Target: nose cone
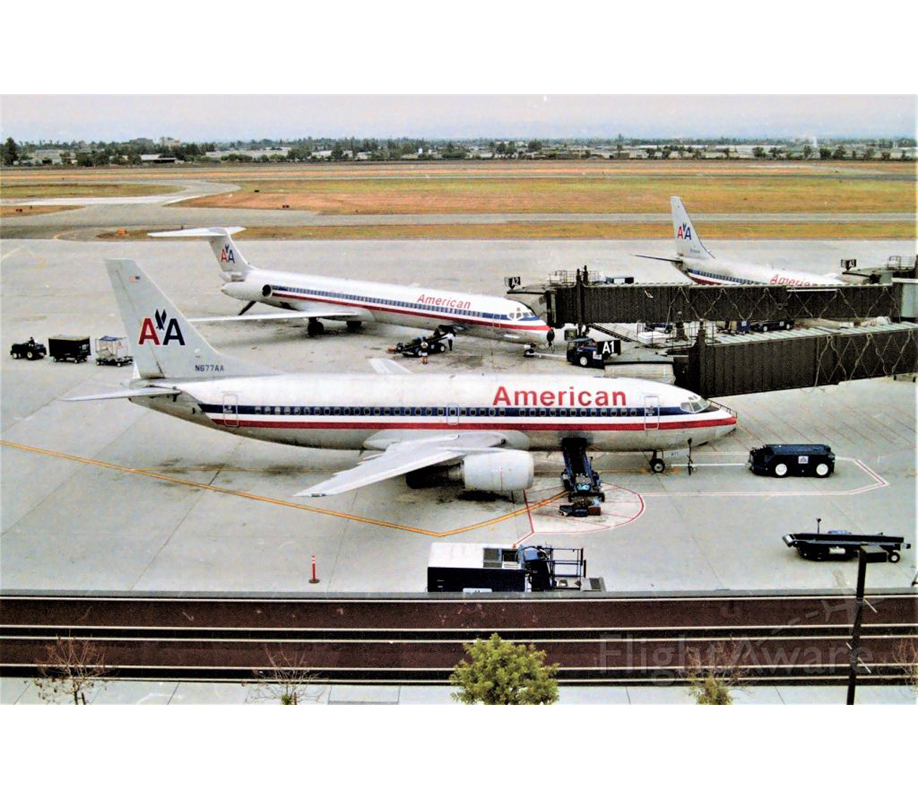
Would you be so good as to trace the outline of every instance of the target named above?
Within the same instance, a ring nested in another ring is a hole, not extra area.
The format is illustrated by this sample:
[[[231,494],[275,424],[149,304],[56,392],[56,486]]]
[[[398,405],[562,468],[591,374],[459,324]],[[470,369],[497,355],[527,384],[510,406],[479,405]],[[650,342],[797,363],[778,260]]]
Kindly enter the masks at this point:
[[[715,438],[721,438],[731,433],[736,429],[738,422],[738,416],[735,411],[721,406],[719,410],[720,418],[720,423],[715,430]]]

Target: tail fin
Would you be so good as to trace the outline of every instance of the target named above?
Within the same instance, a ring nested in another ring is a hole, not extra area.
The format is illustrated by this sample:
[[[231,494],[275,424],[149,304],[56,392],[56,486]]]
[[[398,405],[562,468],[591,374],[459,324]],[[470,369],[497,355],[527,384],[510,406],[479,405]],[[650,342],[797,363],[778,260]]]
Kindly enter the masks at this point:
[[[706,249],[696,231],[679,196],[672,196],[671,201],[672,218],[676,242],[676,250],[678,255],[683,258],[708,259],[714,256]]]
[[[159,238],[200,238],[207,239],[216,257],[225,280],[241,279],[254,268],[246,260],[231,237],[231,234],[243,231],[244,227],[212,227],[150,233],[149,236]]]
[[[131,259],[106,259],[106,265],[123,320],[135,366],[140,378],[181,378],[222,377],[277,374],[275,370],[258,367],[225,355],[212,348],[138,265]]]

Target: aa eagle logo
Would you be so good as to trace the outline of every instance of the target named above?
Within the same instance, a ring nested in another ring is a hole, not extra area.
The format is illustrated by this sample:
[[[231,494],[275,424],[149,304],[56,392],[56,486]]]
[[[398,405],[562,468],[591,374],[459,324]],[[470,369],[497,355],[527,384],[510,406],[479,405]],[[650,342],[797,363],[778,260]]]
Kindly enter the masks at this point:
[[[692,240],[692,235],[690,226],[686,224],[681,224],[678,229],[676,239]]]
[[[225,244],[221,252],[220,259],[220,263],[235,263],[234,253],[229,244]]]
[[[175,340],[181,346],[185,346],[185,340],[177,319],[168,317],[166,310],[156,310],[153,318],[147,317],[142,320],[138,342],[141,345],[150,340],[155,346],[164,346]]]

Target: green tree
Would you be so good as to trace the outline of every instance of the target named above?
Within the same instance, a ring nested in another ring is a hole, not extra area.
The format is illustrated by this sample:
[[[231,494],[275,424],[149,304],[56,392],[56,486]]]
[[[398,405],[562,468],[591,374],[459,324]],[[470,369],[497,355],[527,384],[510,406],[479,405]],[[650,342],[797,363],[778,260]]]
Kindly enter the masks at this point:
[[[832,154],[832,159],[839,160],[843,160],[846,156],[846,152],[844,146],[838,146]]]
[[[806,144],[803,148],[803,155],[805,159],[809,159],[813,152],[813,148],[810,144]]]
[[[755,146],[752,151],[754,158],[759,159],[764,157],[766,152],[764,148],[760,146]]]
[[[558,701],[558,691],[556,677],[559,664],[545,665],[545,652],[536,650],[534,645],[517,645],[502,640],[495,632],[488,640],[479,639],[463,646],[471,661],[461,660],[450,678],[451,684],[459,688],[452,695],[453,699],[464,704],[507,705],[547,705]]]
[[[12,137],[8,137],[6,141],[2,146],[2,161],[3,165],[10,166],[18,160],[19,156],[18,146]]]
[[[542,151],[542,142],[539,140],[532,140],[528,143],[527,147],[530,152]]]
[[[819,152],[820,158],[824,160],[829,160],[832,156],[832,152],[830,148],[826,147],[820,147]]]

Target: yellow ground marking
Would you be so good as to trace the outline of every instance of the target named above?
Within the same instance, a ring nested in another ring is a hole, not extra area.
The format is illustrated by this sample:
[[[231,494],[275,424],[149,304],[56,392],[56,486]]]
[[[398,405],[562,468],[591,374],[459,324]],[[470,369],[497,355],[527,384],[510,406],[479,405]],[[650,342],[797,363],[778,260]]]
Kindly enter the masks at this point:
[[[466,532],[496,524],[527,513],[527,506],[498,517],[455,529],[439,532],[419,528],[311,506],[290,501],[258,495],[167,475],[140,468],[135,468],[8,441],[0,440],[0,445],[56,458],[137,475],[209,491],[306,511],[376,526],[439,538]],[[536,509],[548,504],[561,497],[565,492],[561,492],[529,506],[529,510]]]

